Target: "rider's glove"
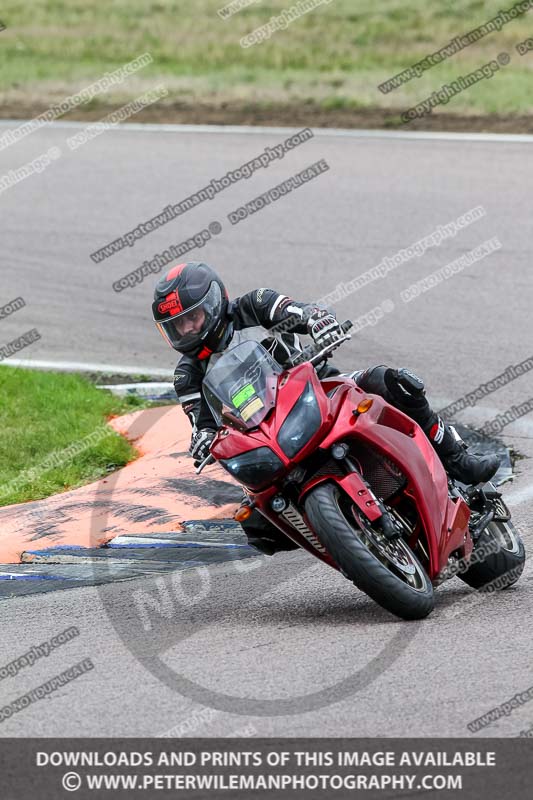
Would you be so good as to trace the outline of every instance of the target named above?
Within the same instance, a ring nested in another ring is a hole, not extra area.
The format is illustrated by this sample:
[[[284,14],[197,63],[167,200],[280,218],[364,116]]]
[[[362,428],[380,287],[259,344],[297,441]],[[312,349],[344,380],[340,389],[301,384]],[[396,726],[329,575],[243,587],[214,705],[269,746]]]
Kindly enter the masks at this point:
[[[192,438],[189,452],[194,459],[194,466],[197,467],[201,464],[210,453],[210,446],[216,434],[216,431],[211,429],[203,429],[198,431]]]
[[[308,318],[307,323],[308,332],[314,341],[319,347],[323,347],[336,339],[342,335],[342,330],[333,313],[323,309],[315,308]]]

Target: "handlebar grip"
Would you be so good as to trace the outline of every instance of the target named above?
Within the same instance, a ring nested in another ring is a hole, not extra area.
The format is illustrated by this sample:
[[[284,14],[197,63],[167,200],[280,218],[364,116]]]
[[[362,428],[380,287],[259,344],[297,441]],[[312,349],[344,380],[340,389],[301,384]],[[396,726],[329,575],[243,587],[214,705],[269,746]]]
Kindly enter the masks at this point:
[[[350,329],[353,327],[353,323],[349,320],[345,320],[340,326],[343,332],[344,333],[345,333]]]

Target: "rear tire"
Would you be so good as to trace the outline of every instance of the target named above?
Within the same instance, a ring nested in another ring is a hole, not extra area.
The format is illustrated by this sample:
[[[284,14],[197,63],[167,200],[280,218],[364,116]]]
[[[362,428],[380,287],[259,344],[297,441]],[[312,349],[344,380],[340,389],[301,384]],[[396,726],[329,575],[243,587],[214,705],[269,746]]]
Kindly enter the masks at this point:
[[[406,620],[422,619],[432,611],[434,606],[433,587],[423,567],[402,538],[389,542],[382,537],[384,543],[382,551],[374,538],[381,536],[377,531],[370,533],[358,526],[355,517],[351,520],[341,508],[342,492],[336,484],[325,482],[312,489],[305,499],[305,510],[314,533],[333,558],[343,574],[365,593],[386,610]],[[406,572],[394,567],[394,561],[386,557],[387,549],[392,553],[396,552],[399,562],[405,564]]]
[[[524,568],[525,560],[525,549],[521,537],[511,521],[493,520],[487,526],[476,541],[474,553],[491,544],[497,542],[500,548],[496,553],[489,554],[485,560],[475,563],[464,572],[458,573],[458,577],[473,588],[489,590],[489,585],[495,590],[505,589],[514,584],[519,578]]]

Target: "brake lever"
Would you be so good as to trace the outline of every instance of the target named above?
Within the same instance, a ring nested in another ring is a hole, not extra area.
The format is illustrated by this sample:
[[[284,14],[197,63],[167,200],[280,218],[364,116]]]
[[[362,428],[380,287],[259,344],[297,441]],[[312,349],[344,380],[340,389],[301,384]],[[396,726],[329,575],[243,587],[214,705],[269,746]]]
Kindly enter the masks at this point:
[[[351,334],[345,334],[329,344],[318,353],[310,359],[309,358],[309,363],[314,365],[320,361],[324,358],[328,358],[330,354],[342,344],[346,341],[351,339]]]
[[[340,346],[344,342],[351,339],[351,335],[346,332],[353,327],[353,323],[349,320],[345,320],[340,326],[342,333],[335,341],[327,345],[320,351],[309,358],[307,358],[306,347],[304,351],[289,359],[292,368],[293,367],[305,362],[311,363],[315,366],[323,360],[327,360],[330,356],[332,352]]]
[[[211,463],[215,462],[216,460],[212,454],[209,454],[201,463],[196,469],[195,471],[197,475],[201,473],[201,472],[204,468],[205,467]]]

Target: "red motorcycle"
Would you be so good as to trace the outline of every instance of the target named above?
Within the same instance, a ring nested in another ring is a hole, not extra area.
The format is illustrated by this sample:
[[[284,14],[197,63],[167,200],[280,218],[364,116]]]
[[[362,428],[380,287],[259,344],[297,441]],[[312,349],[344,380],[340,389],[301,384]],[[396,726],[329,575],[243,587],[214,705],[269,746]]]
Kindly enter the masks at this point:
[[[384,608],[404,619],[421,619],[434,608],[434,586],[456,574],[472,587],[504,588],[518,581],[526,560],[523,544],[500,494],[490,482],[481,487],[466,487],[449,479],[428,438],[416,422],[378,396],[364,393],[347,374],[320,379],[314,366],[326,360],[348,338],[349,321],[342,324],[343,335],[307,361],[284,370],[258,341],[246,341],[224,352],[210,365],[202,388],[219,427],[209,455],[196,472],[214,459],[245,487],[246,499],[234,518],[242,522],[256,509],[303,549],[340,572]]]

